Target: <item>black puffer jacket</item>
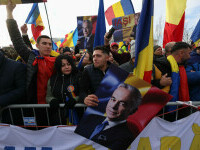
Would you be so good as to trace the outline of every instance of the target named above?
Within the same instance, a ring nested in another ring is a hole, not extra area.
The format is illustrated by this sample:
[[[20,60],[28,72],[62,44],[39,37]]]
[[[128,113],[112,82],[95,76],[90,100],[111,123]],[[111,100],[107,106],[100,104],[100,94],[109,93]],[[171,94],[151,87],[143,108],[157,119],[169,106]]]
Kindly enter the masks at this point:
[[[61,74],[63,75],[56,73],[58,74],[53,75],[50,79],[50,84],[52,96],[58,100],[59,100],[59,103],[64,103],[67,95],[68,97],[72,96],[68,94],[72,94],[68,91],[68,88],[73,87],[74,89],[73,94],[74,92],[75,96],[78,96],[79,94],[79,79],[80,75],[79,73],[67,75]]]

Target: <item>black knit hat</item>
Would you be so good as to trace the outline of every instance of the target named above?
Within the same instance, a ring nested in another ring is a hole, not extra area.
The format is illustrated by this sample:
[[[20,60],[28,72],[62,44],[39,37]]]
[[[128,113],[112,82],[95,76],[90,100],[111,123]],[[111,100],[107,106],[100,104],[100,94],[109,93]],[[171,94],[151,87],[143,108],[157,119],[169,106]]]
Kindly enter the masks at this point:
[[[71,52],[71,51],[69,47],[65,47],[63,50],[63,53],[67,52]]]
[[[160,47],[162,46],[156,45],[153,47],[154,51],[154,52]]]

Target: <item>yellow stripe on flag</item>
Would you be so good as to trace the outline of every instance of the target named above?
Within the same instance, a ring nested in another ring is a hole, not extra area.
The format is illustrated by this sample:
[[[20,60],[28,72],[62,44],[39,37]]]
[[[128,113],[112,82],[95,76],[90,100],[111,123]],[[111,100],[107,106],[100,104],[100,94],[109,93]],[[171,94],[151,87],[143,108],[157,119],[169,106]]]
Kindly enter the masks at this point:
[[[167,22],[171,24],[178,25],[185,11],[186,7],[186,1],[188,0],[166,0],[166,22]]]
[[[122,7],[121,2],[118,2],[112,5],[114,14],[115,14],[115,18],[118,17],[124,16],[125,15]]]
[[[137,77],[141,79],[143,79],[144,75],[144,72],[149,71],[151,71],[153,66],[153,15],[151,18],[151,26],[149,38],[149,43],[147,47],[146,47],[139,53],[137,66],[134,70],[134,75]]]
[[[200,43],[200,39],[195,42],[194,43],[197,48],[199,41]]]
[[[73,32],[68,34],[67,40],[63,45],[63,47],[69,46],[67,47],[73,47],[74,45],[73,40],[73,36],[74,30]]]
[[[40,14],[36,20],[36,25],[39,26],[37,25],[42,26],[44,27],[44,25]]]
[[[179,68],[177,63],[175,59],[172,55],[169,55],[167,58],[168,62],[169,61],[171,65],[172,72],[174,72],[178,73],[179,72]]]

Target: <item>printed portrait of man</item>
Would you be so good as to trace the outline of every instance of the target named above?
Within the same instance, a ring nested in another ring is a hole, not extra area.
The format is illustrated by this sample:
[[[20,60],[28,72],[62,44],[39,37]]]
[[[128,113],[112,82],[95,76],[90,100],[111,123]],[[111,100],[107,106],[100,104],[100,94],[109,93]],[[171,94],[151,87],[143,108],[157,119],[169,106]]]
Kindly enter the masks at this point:
[[[130,85],[125,83],[121,83],[114,91],[107,104],[106,109],[106,116],[104,116],[93,114],[89,115],[81,121],[80,125],[76,128],[75,132],[102,145],[111,149],[116,150],[124,150],[128,148],[128,147],[136,137],[128,128],[126,119],[127,119],[129,115],[135,113],[142,100],[142,98],[141,94],[138,89]]]
[[[94,35],[92,33],[93,28],[92,23],[90,20],[83,20],[82,25],[82,27],[83,37],[79,39],[80,43],[80,48],[83,49],[88,49],[89,52],[92,52],[93,48],[94,39]]]

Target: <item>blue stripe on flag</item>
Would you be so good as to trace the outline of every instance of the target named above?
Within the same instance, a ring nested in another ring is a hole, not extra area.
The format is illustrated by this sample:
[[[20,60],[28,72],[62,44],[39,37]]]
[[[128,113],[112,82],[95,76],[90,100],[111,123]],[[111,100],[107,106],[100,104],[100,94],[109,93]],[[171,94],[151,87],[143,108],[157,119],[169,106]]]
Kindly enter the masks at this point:
[[[134,12],[134,8],[132,3],[131,0],[121,0],[121,4],[125,15],[128,15],[136,13]]]

